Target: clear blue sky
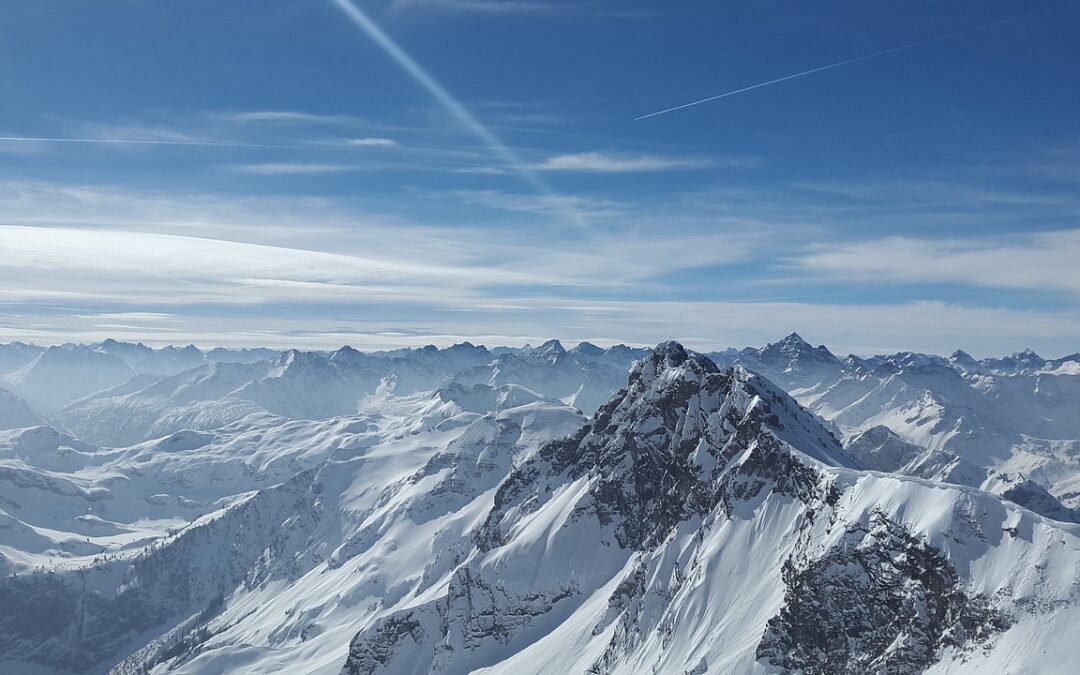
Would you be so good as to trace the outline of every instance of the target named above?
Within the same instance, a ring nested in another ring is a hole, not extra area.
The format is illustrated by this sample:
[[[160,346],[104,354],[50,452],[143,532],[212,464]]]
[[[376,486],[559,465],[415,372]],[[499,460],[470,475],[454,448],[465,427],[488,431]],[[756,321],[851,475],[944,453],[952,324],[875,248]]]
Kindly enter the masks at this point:
[[[761,343],[795,330],[840,352],[967,349],[978,355],[1030,347],[1054,356],[1080,348],[1080,3],[996,2],[666,2],[658,0],[355,0],[257,0],[5,0],[0,6],[0,148],[0,338],[52,342],[114,337],[168,343],[381,347],[461,340],[514,344],[551,337],[648,343],[675,337],[698,349]],[[645,114],[915,42],[920,44],[644,120]]]

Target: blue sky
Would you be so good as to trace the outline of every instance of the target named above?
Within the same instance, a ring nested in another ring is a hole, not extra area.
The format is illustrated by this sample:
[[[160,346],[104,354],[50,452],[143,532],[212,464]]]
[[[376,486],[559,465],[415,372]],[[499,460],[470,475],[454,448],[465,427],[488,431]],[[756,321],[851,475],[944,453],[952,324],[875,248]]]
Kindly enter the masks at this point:
[[[1080,6],[1075,3],[687,2],[579,0],[244,0],[6,0],[0,7],[0,263],[0,339],[50,342],[111,337],[170,343],[372,348],[472,340],[496,345],[553,338],[648,344],[673,337],[701,349],[758,344],[795,330],[840,352],[965,349],[980,355],[1033,347],[1051,356],[1080,351]],[[647,119],[641,115],[914,42],[918,45]]]

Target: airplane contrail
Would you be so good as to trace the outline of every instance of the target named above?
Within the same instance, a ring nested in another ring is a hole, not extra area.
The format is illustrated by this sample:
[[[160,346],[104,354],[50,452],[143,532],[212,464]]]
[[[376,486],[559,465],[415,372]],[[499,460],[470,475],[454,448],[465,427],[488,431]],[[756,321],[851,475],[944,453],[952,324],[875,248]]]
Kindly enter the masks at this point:
[[[634,118],[637,121],[658,116],[776,84],[863,61],[976,32],[987,30],[1026,19],[1030,17],[1048,12],[1059,7],[1055,6],[1031,12],[1010,18],[954,32],[863,55],[752,85],[644,115]]]
[[[516,173],[536,192],[558,204],[564,201],[506,145],[501,141],[486,127],[461,103],[439,83],[395,41],[386,33],[351,0],[331,0],[334,4],[454,117]],[[564,206],[557,206],[578,225],[585,225],[584,216]]]

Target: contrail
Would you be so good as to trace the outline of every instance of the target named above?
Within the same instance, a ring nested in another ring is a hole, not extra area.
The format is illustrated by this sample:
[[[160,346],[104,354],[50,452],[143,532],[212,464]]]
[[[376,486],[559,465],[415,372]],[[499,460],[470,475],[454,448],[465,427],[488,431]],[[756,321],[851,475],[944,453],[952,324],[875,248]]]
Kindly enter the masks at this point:
[[[636,117],[636,121],[658,116],[765,87],[851,64],[871,59],[968,34],[991,29],[1019,21],[1048,12],[1059,7],[1055,6],[1031,12],[1010,18],[951,33],[867,54],[756,84],[677,106]]]
[[[557,194],[512,151],[476,118],[473,114],[439,83],[395,41],[350,0],[331,0],[423,88],[433,97],[464,126],[511,168],[534,190],[542,196],[552,198],[556,204],[560,201]],[[562,208],[579,226],[586,222],[581,214]]]

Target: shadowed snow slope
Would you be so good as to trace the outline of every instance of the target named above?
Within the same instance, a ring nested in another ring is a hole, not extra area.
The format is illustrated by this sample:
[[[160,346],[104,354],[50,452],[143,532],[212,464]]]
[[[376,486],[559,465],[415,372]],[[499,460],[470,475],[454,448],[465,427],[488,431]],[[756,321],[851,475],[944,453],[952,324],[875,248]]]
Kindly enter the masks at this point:
[[[0,388],[0,430],[7,429],[14,429],[40,425],[44,423],[21,398],[6,390]]]
[[[3,377],[8,387],[28,401],[45,409],[51,409],[101,390],[124,382],[132,376],[133,372],[120,358],[81,346],[67,347],[51,347],[43,351],[27,364]]]

